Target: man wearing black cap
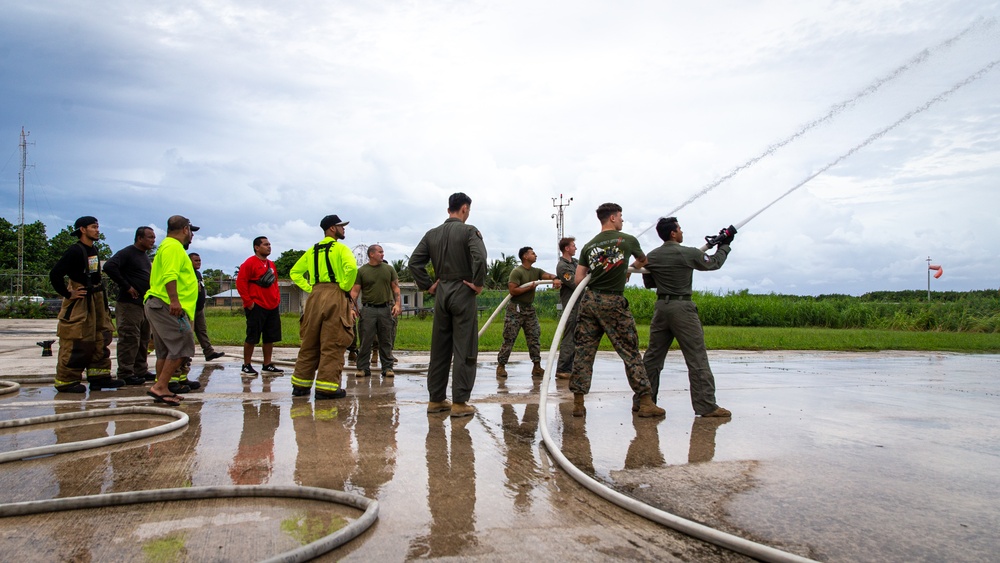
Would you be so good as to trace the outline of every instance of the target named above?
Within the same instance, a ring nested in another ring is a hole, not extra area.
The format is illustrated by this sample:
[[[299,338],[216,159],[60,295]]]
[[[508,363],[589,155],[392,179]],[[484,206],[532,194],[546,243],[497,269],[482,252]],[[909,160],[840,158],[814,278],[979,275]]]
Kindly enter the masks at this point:
[[[125,385],[123,381],[111,377],[110,345],[113,329],[105,296],[98,253],[94,244],[100,237],[99,223],[95,217],[85,216],[76,220],[73,233],[80,241],[70,246],[50,272],[50,281],[54,289],[64,298],[58,318],[57,331],[60,340],[55,385],[58,392],[83,393],[87,389],[82,383],[83,372],[85,368],[91,391],[117,388]]]
[[[301,344],[292,377],[293,397],[308,396],[315,380],[315,400],[344,398],[346,393],[340,384],[346,349],[354,338],[354,324],[356,313],[349,295],[356,281],[357,271],[356,259],[350,249],[338,241],[346,238],[345,227],[349,222],[341,220],[338,215],[328,215],[321,220],[320,226],[325,236],[321,241],[305,252],[290,270],[290,279],[309,294],[300,323]]]
[[[481,293],[485,280],[487,253],[480,231],[466,222],[470,214],[471,197],[461,192],[450,195],[447,221],[426,233],[410,257],[409,268],[418,287],[434,295],[434,319],[427,382],[429,395],[428,414],[448,411],[455,418],[473,415],[477,409],[467,403],[475,383],[478,353],[478,341],[476,296]],[[449,371],[452,367],[452,403],[446,397]],[[427,264],[432,262],[436,279],[432,280],[427,270]]]
[[[190,220],[179,215],[169,217],[167,224],[167,236],[161,244],[154,258],[150,278],[150,287],[145,296],[144,306],[146,315],[152,328],[156,353],[156,380],[147,393],[157,402],[175,406],[179,405],[181,399],[176,395],[201,387],[198,381],[187,382],[187,376],[179,369],[186,358],[194,357],[193,323],[199,290],[198,280],[191,260],[186,251],[198,227],[192,225]]]

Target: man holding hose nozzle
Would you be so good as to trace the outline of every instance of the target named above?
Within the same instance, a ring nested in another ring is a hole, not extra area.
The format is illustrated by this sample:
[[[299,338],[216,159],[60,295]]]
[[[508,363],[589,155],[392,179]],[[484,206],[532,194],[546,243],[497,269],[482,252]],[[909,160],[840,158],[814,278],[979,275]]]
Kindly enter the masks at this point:
[[[669,347],[676,337],[687,365],[692,405],[697,415],[704,417],[732,417],[730,411],[717,405],[715,401],[715,381],[709,365],[703,330],[695,303],[691,302],[693,270],[708,271],[720,269],[730,252],[730,244],[736,233],[735,227],[731,226],[720,231],[719,235],[706,238],[709,247],[717,246],[716,252],[710,256],[698,248],[682,246],[683,232],[675,217],[660,218],[655,229],[664,243],[649,253],[645,268],[649,273],[643,275],[644,286],[657,289],[657,299],[650,327],[649,345],[643,360],[652,391],[653,402],[657,399],[660,376]],[[638,411],[640,404],[640,396],[633,397],[633,410]]]

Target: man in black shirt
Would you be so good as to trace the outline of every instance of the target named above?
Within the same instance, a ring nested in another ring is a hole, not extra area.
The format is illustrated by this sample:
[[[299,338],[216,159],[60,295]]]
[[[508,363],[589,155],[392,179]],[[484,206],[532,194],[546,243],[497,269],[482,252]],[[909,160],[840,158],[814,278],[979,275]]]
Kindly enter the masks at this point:
[[[150,326],[145,316],[143,301],[146,292],[149,288],[151,264],[147,252],[155,246],[155,232],[149,226],[142,226],[136,230],[134,244],[118,251],[104,264],[104,270],[113,281],[118,285],[119,291],[117,298],[116,315],[118,337],[117,352],[117,377],[130,385],[141,385],[155,379],[155,375],[149,373],[147,360],[148,346],[150,338]]]
[[[73,234],[79,238],[79,242],[70,246],[50,272],[50,281],[53,287],[64,299],[58,318],[57,333],[60,340],[55,385],[58,392],[84,393],[87,389],[82,383],[83,372],[85,368],[91,391],[122,387],[124,382],[111,377],[110,345],[113,329],[105,296],[98,254],[94,244],[100,237],[98,220],[91,216],[84,216],[75,221]]]

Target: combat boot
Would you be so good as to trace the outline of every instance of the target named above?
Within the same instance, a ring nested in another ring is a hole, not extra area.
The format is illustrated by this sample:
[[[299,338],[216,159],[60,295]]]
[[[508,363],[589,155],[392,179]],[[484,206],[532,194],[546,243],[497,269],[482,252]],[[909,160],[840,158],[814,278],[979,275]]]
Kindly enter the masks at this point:
[[[505,364],[498,364],[496,370],[496,376],[499,378],[507,378],[508,376],[507,372],[505,368]]]
[[[429,413],[436,413],[448,411],[452,409],[452,403],[446,399],[440,402],[429,401],[427,411]]]
[[[665,416],[665,410],[659,407],[652,402],[651,395],[642,395],[640,399],[639,408],[637,413],[639,417],[649,418],[650,417],[660,417]]]
[[[370,363],[374,366],[374,365],[378,365],[379,361],[379,353],[377,349],[373,349],[372,351]]]
[[[534,362],[532,371],[531,372],[532,377],[539,378],[543,377],[545,372],[543,368],[541,367],[540,362]]]
[[[450,416],[453,418],[457,418],[474,415],[476,411],[475,407],[464,402],[456,402],[452,404]]]
[[[573,413],[572,413],[574,417],[580,417],[586,415],[586,409],[584,405],[584,399],[585,395],[581,393],[574,393],[574,404]]]

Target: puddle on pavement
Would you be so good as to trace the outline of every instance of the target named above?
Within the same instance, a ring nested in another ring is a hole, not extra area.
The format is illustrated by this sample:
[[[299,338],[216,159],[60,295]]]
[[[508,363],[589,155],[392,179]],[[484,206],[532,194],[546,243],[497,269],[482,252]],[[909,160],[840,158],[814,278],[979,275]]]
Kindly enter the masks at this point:
[[[990,532],[1000,526],[1000,502],[993,468],[1000,449],[1000,427],[994,407],[999,385],[991,376],[999,360],[994,356],[890,354],[770,354],[724,352],[712,355],[720,404],[735,411],[733,420],[694,418],[681,355],[668,355],[658,402],[668,411],[664,419],[635,418],[621,360],[614,355],[599,356],[585,418],[574,418],[566,381],[552,381],[547,415],[550,433],[567,457],[584,472],[663,509],[775,545],[789,545],[828,560],[921,558],[919,552],[957,555],[996,552],[1000,545]],[[3,502],[180,486],[294,484],[344,490],[380,500],[379,524],[394,532],[380,552],[355,545],[359,556],[390,553],[393,558],[459,556],[483,552],[490,529],[576,526],[587,518],[577,512],[583,490],[570,484],[539,443],[539,380],[530,379],[531,362],[510,362],[507,380],[495,380],[491,355],[483,357],[473,398],[478,414],[462,419],[426,414],[426,379],[423,375],[359,378],[345,371],[346,400],[328,401],[291,397],[290,377],[241,379],[238,364],[215,364],[190,376],[203,384],[180,408],[191,416],[191,426],[167,440],[0,466],[4,483]],[[54,391],[42,389],[0,404],[0,415],[10,419],[14,402],[27,402],[17,417],[51,413]],[[147,404],[140,389],[94,394],[104,405]],[[105,423],[88,425],[89,433],[112,432]],[[0,432],[0,449],[15,438]],[[51,441],[54,429],[38,431]],[[58,408],[81,408],[82,400]]]

